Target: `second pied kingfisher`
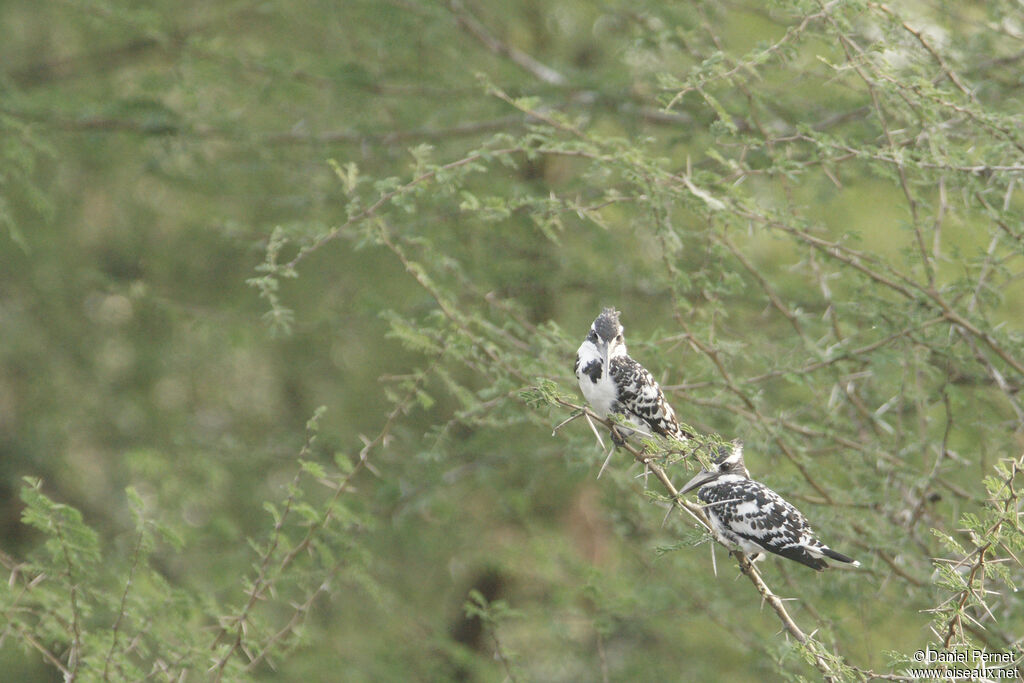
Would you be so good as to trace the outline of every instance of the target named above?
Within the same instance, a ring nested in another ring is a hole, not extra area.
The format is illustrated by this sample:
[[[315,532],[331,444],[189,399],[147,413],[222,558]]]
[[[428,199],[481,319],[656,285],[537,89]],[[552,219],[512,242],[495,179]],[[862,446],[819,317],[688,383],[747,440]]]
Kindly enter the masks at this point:
[[[721,448],[710,469],[697,474],[678,493],[685,493],[699,487],[698,498],[705,504],[704,509],[712,527],[713,534],[726,545],[741,549],[753,561],[759,560],[767,552],[774,553],[820,571],[830,566],[828,560],[860,566],[859,562],[830,548],[818,540],[806,519],[795,507],[762,483],[752,480],[743,460],[742,442],[733,442]]]

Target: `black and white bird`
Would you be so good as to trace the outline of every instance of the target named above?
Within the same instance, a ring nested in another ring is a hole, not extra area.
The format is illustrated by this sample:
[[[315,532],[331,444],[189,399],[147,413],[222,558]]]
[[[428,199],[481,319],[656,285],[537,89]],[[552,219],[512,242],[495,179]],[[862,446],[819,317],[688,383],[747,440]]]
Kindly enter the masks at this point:
[[[712,469],[701,471],[680,490],[681,494],[699,487],[698,497],[705,505],[704,509],[711,524],[714,536],[727,545],[740,548],[753,561],[759,560],[767,552],[777,554],[820,571],[830,566],[826,558],[860,567],[859,562],[828,547],[818,540],[806,519],[795,507],[762,483],[752,480],[743,460],[742,443],[735,442],[719,450],[719,456],[713,463]]]
[[[619,320],[620,313],[613,308],[605,308],[593,323],[588,334],[576,353],[575,372],[582,393],[598,417],[605,419],[612,414],[620,414],[641,433],[652,434],[684,440],[692,435],[681,428],[673,410],[651,373],[636,361],[629,357],[623,335],[624,329]],[[634,431],[620,427],[611,433],[617,444]]]

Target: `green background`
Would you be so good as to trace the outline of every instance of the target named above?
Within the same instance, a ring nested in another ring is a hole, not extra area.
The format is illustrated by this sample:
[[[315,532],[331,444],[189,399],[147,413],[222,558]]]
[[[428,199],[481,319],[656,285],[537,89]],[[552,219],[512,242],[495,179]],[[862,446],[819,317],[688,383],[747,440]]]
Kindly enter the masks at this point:
[[[1010,586],[1021,578],[1019,522],[992,530],[992,513],[1013,521],[1020,502],[982,484],[1002,458],[1020,456],[1022,345],[1021,30],[1014,3],[596,2],[147,2],[7,2],[0,4],[0,540],[7,574],[0,666],[17,680],[60,680],[45,648],[83,679],[206,680],[220,655],[217,624],[244,605],[266,555],[276,564],[313,534],[257,606],[244,638],[266,643],[310,596],[314,598],[266,661],[249,668],[246,646],[230,653],[223,676],[243,680],[738,680],[820,675],[720,546],[715,551],[685,514],[665,518],[664,491],[622,452],[596,480],[603,454],[582,419],[550,433],[572,411],[546,402],[532,386],[581,402],[572,373],[573,354],[602,305],[620,307],[630,350],[662,383],[680,418],[701,434],[744,439],[749,469],[803,510],[828,544],[861,560],[864,571],[817,573],[773,557],[761,569],[803,630],[850,665],[843,678],[900,670],[902,657],[942,639],[959,586],[932,558],[961,558],[989,540],[1007,575],[988,574],[997,594],[959,606],[988,628],[957,631],[953,641],[1005,652],[1020,641],[1024,618]],[[56,532],[22,524],[26,475],[96,531],[95,550],[68,564],[44,545]],[[309,510],[293,508],[273,549],[275,516],[296,489]],[[667,466],[678,487],[696,467],[692,458]],[[490,604],[483,621],[463,608],[475,593]],[[331,496],[368,442],[366,463]],[[140,537],[134,511],[163,530]],[[962,514],[978,515],[980,533],[966,534]],[[306,420],[326,407],[308,446]],[[108,650],[124,668],[103,673]]]

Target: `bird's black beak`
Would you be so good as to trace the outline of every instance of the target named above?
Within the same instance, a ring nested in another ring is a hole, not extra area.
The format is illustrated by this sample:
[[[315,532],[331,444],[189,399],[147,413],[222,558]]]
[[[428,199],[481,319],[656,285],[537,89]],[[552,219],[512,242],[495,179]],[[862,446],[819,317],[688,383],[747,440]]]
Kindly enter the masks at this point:
[[[679,490],[679,494],[684,494],[694,489],[699,487],[708,482],[712,481],[720,476],[719,472],[714,470],[710,471],[705,470],[696,475]]]

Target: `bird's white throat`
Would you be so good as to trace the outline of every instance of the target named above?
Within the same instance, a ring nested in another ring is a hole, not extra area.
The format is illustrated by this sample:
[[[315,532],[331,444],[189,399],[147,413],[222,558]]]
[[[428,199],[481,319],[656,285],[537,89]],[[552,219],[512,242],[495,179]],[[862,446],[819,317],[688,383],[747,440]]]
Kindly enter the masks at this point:
[[[584,341],[578,349],[577,354],[579,360],[576,370],[576,374],[582,393],[597,415],[602,418],[607,418],[611,413],[617,397],[617,389],[610,375],[610,368],[595,344],[589,341]],[[585,371],[596,363],[600,366],[600,375],[593,371],[589,374]]]

